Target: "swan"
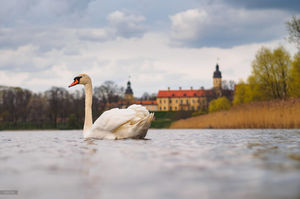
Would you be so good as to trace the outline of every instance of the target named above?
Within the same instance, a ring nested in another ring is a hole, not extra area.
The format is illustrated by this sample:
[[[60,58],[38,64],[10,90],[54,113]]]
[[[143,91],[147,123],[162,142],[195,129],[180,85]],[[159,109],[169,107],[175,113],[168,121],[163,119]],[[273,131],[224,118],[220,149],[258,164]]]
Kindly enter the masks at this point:
[[[86,74],[80,74],[74,78],[74,82],[68,86],[71,87],[80,84],[84,85],[85,91],[85,117],[83,131],[83,137],[86,138],[109,139],[124,139],[128,138],[137,139],[143,139],[146,135],[154,116],[153,112],[150,114],[148,110],[144,106],[134,104],[125,109],[114,108],[110,110],[104,112],[93,124],[92,117],[92,82],[90,77]]]

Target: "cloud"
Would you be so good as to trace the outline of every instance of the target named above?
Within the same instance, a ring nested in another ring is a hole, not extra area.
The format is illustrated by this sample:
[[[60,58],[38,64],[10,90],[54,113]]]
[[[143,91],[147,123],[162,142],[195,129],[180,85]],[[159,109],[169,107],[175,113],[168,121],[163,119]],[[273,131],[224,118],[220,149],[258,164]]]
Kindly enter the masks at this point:
[[[146,26],[142,24],[146,20],[144,16],[140,15],[138,15],[128,12],[116,10],[116,11],[112,12],[106,17],[108,24],[107,26],[100,28],[86,28],[79,30],[78,31],[78,35],[80,39],[95,42],[99,42],[116,39],[116,38],[121,37],[130,38],[137,37],[141,37],[146,31]]]
[[[251,1],[244,2],[232,0],[228,1],[218,0],[212,1],[206,0],[196,1],[188,0],[183,3],[177,3],[167,0],[161,7],[158,1],[147,2],[143,1],[139,5],[136,0],[125,0],[126,3],[120,4],[115,0],[104,5],[102,1],[98,0],[89,0],[85,1],[77,0],[42,0],[44,1],[30,0],[21,2],[14,0],[2,2],[0,8],[0,48],[12,47],[13,48],[28,44],[38,45],[42,50],[46,51],[62,48],[70,42],[69,38],[65,37],[67,31],[73,31],[72,37],[78,37],[80,40],[94,42],[103,42],[115,39],[119,37],[131,38],[142,37],[147,31],[165,31],[169,28],[171,29],[169,33],[172,38],[172,45],[188,47],[224,47],[226,48],[247,43],[269,41],[280,38],[286,33],[284,24],[290,16],[286,9],[281,10],[278,1]],[[271,6],[266,10],[259,7],[265,4]],[[296,8],[295,1],[289,1]],[[146,8],[141,8],[143,4]]]
[[[216,5],[197,9],[192,9],[180,12],[170,16],[171,26],[171,36],[173,40],[172,44],[187,47],[218,47],[229,48],[233,46],[247,44],[247,43],[269,41],[281,38],[286,34],[284,24],[290,15],[284,11],[276,10],[254,10],[236,9],[223,5]]]
[[[86,1],[78,0],[45,0],[41,1],[37,0],[28,0],[24,1],[12,0],[10,1],[5,1],[1,2],[0,11],[0,23],[8,27],[15,26],[21,26],[36,25],[47,26],[55,24],[56,25],[66,25],[66,24],[74,26],[80,19],[88,7],[89,3],[93,0],[84,0]]]
[[[136,36],[140,36],[144,33],[145,29],[145,27],[141,24],[144,20],[145,22],[145,17],[140,15],[134,15],[136,14],[122,12],[117,10],[109,15],[107,18],[109,22],[110,26],[114,31],[116,35],[129,38],[130,37]]]
[[[115,37],[115,32],[113,29],[107,28],[85,28],[87,29],[83,29],[77,30],[77,34],[78,38],[82,41],[100,42],[101,42],[114,39]]]
[[[196,40],[200,32],[201,26],[203,24],[204,24],[207,17],[207,13],[203,10],[195,9],[191,9],[186,11],[178,13],[170,17],[170,18],[172,22],[172,35],[174,39],[181,40]]]
[[[61,28],[47,27],[46,28],[40,27],[32,27],[24,28],[26,27],[10,28],[0,28],[0,49],[17,49],[23,46],[30,45],[37,47],[40,52],[45,52],[50,51],[53,49],[61,49],[68,45],[72,45],[72,41],[74,41],[74,37],[76,37],[76,29]]]
[[[132,14],[128,12],[114,11],[107,16],[108,25],[100,28],[87,28],[65,27],[61,27],[51,26],[47,27],[39,26],[33,26],[25,27],[21,26],[13,27],[0,27],[0,49],[16,49],[25,45],[29,45],[37,46],[41,52],[45,52],[50,51],[53,49],[60,49],[65,48],[72,45],[74,41],[78,42],[77,40],[85,42],[103,42],[115,39],[119,37],[131,38],[134,37],[141,37],[145,33],[146,29],[142,22],[146,20],[144,16]]]
[[[37,47],[30,45],[26,45],[28,46],[23,46],[19,48],[16,50],[0,50],[1,55],[0,56],[0,69],[3,70],[17,72],[33,72],[40,71],[44,70],[48,68],[51,61],[47,59],[44,57],[39,56],[38,49]]]
[[[300,5],[298,0],[284,0],[286,1],[278,0],[253,0],[249,1],[231,0],[223,0],[224,3],[229,4],[233,6],[246,8],[253,9],[270,9],[287,10],[300,12]]]
[[[124,87],[130,74],[135,96],[140,96],[146,91],[150,93],[154,93],[161,89],[165,89],[169,87],[176,89],[180,86],[187,89],[191,86],[196,89],[201,87],[210,88],[212,85],[212,74],[215,68],[217,56],[221,59],[220,63],[220,67],[224,79],[237,81],[241,78],[245,79],[250,74],[251,68],[251,63],[257,50],[263,45],[267,47],[276,47],[280,42],[275,40],[270,43],[259,43],[248,45],[244,45],[226,49],[218,48],[190,48],[172,47],[168,45],[170,41],[168,35],[164,33],[145,33],[142,37],[138,37],[134,39],[125,37],[103,42],[88,42],[80,40],[76,37],[73,37],[73,31],[65,31],[65,37],[69,39],[69,44],[62,48],[56,49],[41,53],[38,47],[30,44],[25,45],[16,49],[4,49],[0,50],[0,74],[1,84],[25,87],[37,91],[43,91],[48,89],[53,86],[67,87],[75,76],[81,73],[87,73],[92,77],[94,86],[98,86],[106,80],[111,80]],[[75,49],[75,53],[72,53],[72,49]]]

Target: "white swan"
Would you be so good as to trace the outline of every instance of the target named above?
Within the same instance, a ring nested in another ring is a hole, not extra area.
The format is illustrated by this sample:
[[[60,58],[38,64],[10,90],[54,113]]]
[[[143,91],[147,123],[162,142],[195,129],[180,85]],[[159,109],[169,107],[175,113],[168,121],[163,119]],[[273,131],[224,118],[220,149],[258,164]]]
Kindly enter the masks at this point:
[[[88,75],[84,74],[80,74],[74,78],[73,83],[69,87],[74,86],[78,84],[83,84],[85,88],[85,118],[83,132],[83,137],[86,138],[111,139],[124,139],[126,138],[141,139],[145,137],[149,128],[154,115],[153,113],[150,114],[148,110],[144,107],[140,105],[130,105],[127,109],[123,109],[115,108],[104,112],[93,124],[92,117],[92,83],[91,79]]]

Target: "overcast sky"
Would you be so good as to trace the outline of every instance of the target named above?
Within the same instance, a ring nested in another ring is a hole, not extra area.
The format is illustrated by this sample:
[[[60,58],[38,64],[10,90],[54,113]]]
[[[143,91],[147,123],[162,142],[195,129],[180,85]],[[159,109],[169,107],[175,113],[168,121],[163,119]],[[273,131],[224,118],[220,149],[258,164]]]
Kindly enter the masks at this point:
[[[186,88],[212,87],[212,76],[218,57],[223,79],[236,81],[247,78],[251,72],[251,62],[254,58],[256,51],[263,46],[273,48],[283,45],[291,54],[296,53],[296,48],[287,42],[286,22],[294,15],[299,15],[300,7],[299,0],[251,0],[247,1],[231,0],[114,0],[107,1],[98,0],[0,0],[0,85],[19,86],[35,91],[44,91],[54,86],[67,88],[77,74],[86,73],[92,77],[94,86],[98,86],[106,80],[111,80],[124,87],[130,75],[135,96],[140,96],[146,91],[150,93],[169,87],[176,90],[179,86]],[[70,91],[76,90],[72,87]]]

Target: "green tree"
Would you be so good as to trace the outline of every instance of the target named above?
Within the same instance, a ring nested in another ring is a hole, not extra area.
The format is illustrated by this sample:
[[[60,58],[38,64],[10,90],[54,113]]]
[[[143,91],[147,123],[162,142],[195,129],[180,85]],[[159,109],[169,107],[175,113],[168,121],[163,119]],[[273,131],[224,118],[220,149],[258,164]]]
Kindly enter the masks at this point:
[[[215,112],[225,110],[229,110],[231,108],[231,104],[229,100],[225,97],[220,97],[220,98],[213,100],[209,103],[209,112]]]
[[[300,52],[298,52],[295,56],[293,62],[292,61],[292,66],[290,72],[290,82],[289,80],[290,87],[289,85],[290,96],[295,97],[300,97]]]
[[[234,105],[248,103],[250,100],[250,89],[249,84],[245,83],[244,81],[240,81],[237,85],[236,83],[235,90],[233,103]]]
[[[282,47],[277,48],[272,52],[270,49],[262,47],[257,53],[255,59],[252,63],[252,73],[248,80],[253,101],[254,100],[277,99],[283,99],[288,97],[288,72],[291,66],[291,61],[289,53]]]

